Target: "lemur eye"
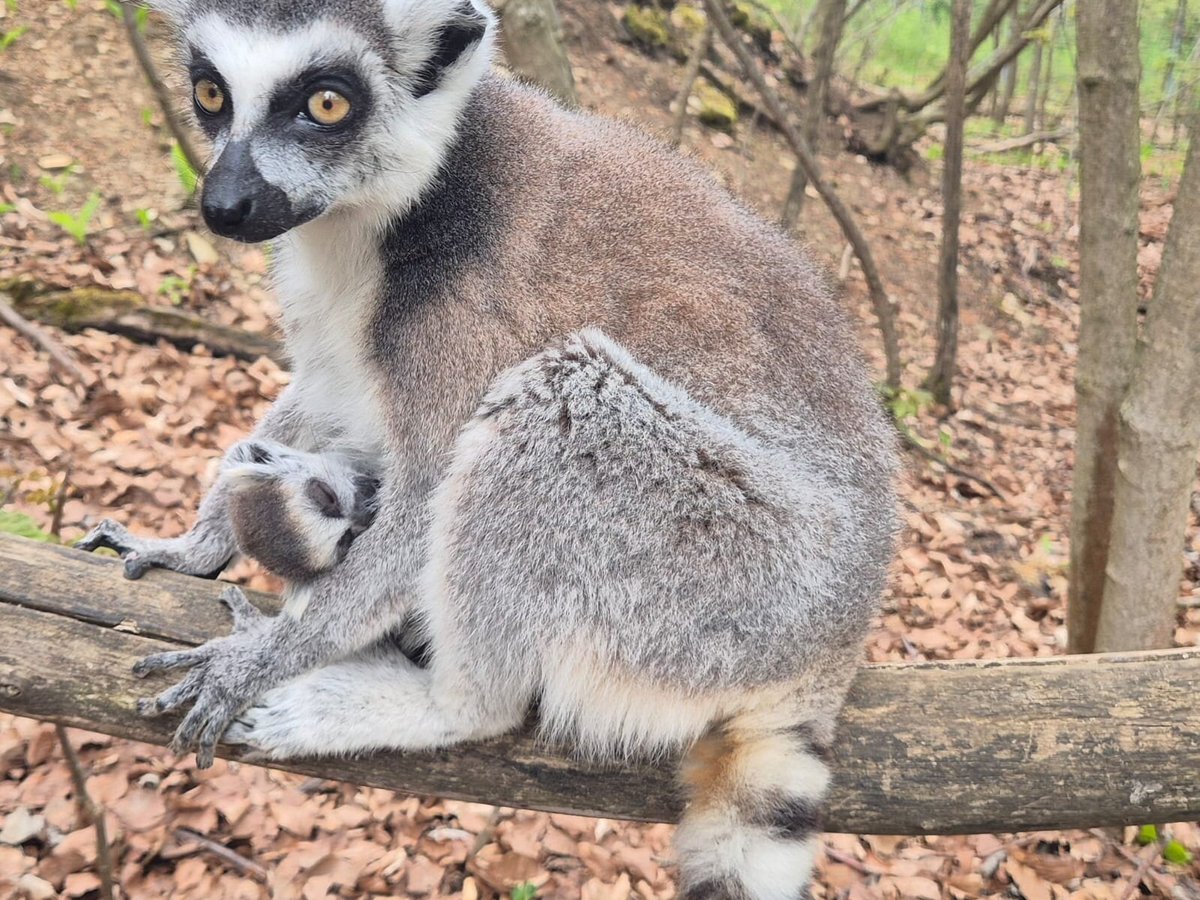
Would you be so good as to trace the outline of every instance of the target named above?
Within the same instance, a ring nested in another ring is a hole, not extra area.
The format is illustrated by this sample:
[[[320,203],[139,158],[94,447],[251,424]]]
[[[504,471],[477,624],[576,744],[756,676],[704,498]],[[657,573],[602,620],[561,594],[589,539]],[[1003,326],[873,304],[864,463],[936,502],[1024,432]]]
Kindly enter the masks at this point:
[[[343,121],[350,112],[351,106],[349,100],[339,93],[332,90],[319,90],[310,96],[307,107],[309,115],[319,124],[329,126],[335,125]]]
[[[194,96],[196,104],[205,112],[211,115],[215,115],[221,112],[225,104],[225,94],[219,85],[209,79],[200,79],[194,84]]]

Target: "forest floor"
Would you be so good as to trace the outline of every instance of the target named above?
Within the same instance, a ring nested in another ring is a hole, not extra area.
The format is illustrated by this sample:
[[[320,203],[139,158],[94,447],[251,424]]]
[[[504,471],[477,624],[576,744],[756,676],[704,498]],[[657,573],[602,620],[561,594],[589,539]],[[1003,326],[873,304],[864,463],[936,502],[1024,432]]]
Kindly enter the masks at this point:
[[[1063,652],[1069,502],[1074,431],[1073,384],[1077,328],[1077,211],[1070,169],[1054,165],[1012,166],[972,158],[965,173],[960,370],[954,411],[932,408],[906,393],[905,425],[956,464],[988,478],[1004,497],[911,454],[903,490],[905,529],[890,586],[866,646],[870,661],[1052,655]],[[105,807],[119,882],[125,897],[492,897],[531,882],[542,896],[615,900],[671,897],[670,828],[396,795],[220,761],[206,772],[160,748],[75,731],[94,800]],[[89,285],[138,291],[149,304],[179,308],[252,331],[270,331],[275,310],[263,251],[220,242],[205,233],[172,166],[163,122],[119,29],[101,0],[82,0],[74,11],[65,3],[22,4],[0,17],[0,31],[29,26],[0,56],[0,278],[23,276],[62,289]],[[246,434],[289,376],[268,359],[250,363],[132,341],[100,331],[50,334],[84,367],[86,385],[64,377],[42,349],[0,325],[0,496],[10,492],[7,508],[50,528],[50,503],[68,472],[60,537],[72,541],[104,514],[160,536],[184,531],[222,450]],[[1123,900],[1133,896],[1196,897],[1200,868],[1166,862],[1160,844],[1141,847],[1130,830],[917,838],[827,835],[814,890],[816,898],[1066,897]],[[96,897],[95,839],[73,803],[70,774],[52,726],[0,715],[0,896]],[[826,170],[863,225],[899,313],[907,386],[918,386],[931,359],[940,210],[936,163],[903,177],[841,151],[824,155]],[[585,106],[665,136],[682,66],[628,45],[614,4],[562,0],[564,22]],[[790,178],[790,155],[776,134],[743,121],[731,136],[689,123],[683,145],[747,203],[775,219]],[[1144,186],[1141,223],[1143,288],[1152,282],[1170,215],[1170,184],[1151,178]],[[1176,639],[1180,646],[1200,646],[1200,530],[1192,517]],[[802,237],[833,272],[840,271],[844,243],[818,201],[807,201]],[[850,265],[842,287],[877,366],[881,360],[862,275]],[[46,215],[80,210],[95,192],[101,204],[78,242]],[[1200,856],[1200,827],[1178,822],[1159,830]],[[272,586],[252,564],[242,562],[226,578]]]

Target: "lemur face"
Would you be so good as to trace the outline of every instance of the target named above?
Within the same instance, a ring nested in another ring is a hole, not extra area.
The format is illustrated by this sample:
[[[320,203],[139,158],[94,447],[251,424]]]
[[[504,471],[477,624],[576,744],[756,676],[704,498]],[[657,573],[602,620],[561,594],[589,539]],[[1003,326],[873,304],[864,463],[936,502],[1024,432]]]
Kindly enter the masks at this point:
[[[213,145],[213,163],[204,181],[201,206],[207,224],[215,233],[247,243],[271,239],[338,208],[375,208],[384,220],[408,209],[436,174],[470,89],[488,68],[494,17],[479,0],[152,0],[178,27],[191,86],[194,113]]]
[[[274,573],[294,582],[307,581],[340,562],[356,537],[368,527],[374,518],[379,481],[370,472],[339,455],[306,453],[272,442],[251,439],[233,447],[227,457],[221,476],[231,488],[230,513],[240,550]]]

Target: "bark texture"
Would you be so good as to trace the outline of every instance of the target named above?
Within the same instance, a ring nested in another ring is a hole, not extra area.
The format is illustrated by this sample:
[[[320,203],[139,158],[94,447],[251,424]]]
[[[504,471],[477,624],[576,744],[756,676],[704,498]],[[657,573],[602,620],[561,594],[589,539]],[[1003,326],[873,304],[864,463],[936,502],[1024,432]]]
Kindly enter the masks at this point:
[[[1118,411],[1130,379],[1137,335],[1138,188],[1140,176],[1138,16],[1136,0],[1080,0],[1077,16],[1078,96],[1081,169],[1080,301],[1081,315],[1076,386],[1078,416],[1072,502],[1070,589],[1068,609],[1069,649],[1075,653],[1095,650],[1096,629],[1104,592],[1113,517],[1113,502],[1118,446]]]
[[[1200,116],[1193,116],[1189,150],[1174,209],[1172,221],[1144,331],[1138,345],[1132,380],[1120,410],[1118,467],[1110,548],[1096,643],[1097,649],[1146,649],[1171,646],[1183,564],[1182,552],[1200,445],[1200,301],[1200,145],[1195,136]]]
[[[834,785],[823,820],[826,830],[886,834],[967,833],[1200,819],[1200,650],[1079,657],[866,666],[858,673],[841,718],[831,761]],[[148,653],[196,644],[229,630],[216,583],[156,570],[131,583],[114,560],[0,534],[0,710],[158,744],[167,743],[177,720],[139,718],[134,703],[150,689],[129,670],[135,661]],[[675,760],[619,766],[588,763],[538,741],[528,728],[510,736],[429,753],[377,753],[346,759],[298,761],[274,765],[288,770],[402,791],[522,807],[654,821],[675,820],[682,806],[675,787]],[[250,599],[268,609],[277,601],[260,594]]]
[[[934,365],[925,384],[937,403],[948,407],[952,405],[952,390],[956,367],[958,340],[958,289],[959,228],[961,215],[965,112],[965,80],[970,51],[971,0],[953,0],[950,55],[946,70],[946,131],[942,187],[943,205],[942,238],[938,269],[939,305],[937,327],[937,347]]]
[[[510,68],[520,77],[543,88],[566,106],[574,108],[579,104],[571,65],[564,44],[561,21],[553,0],[505,0],[497,6],[501,18],[504,54]]]

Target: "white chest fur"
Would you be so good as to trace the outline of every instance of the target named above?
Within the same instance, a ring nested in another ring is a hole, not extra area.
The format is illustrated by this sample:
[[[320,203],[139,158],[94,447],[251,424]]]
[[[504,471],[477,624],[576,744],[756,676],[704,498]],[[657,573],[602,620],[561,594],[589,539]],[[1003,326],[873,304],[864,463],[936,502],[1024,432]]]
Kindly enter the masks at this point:
[[[383,419],[379,405],[380,385],[368,359],[370,344],[367,331],[381,289],[382,269],[374,234],[365,226],[330,218],[310,223],[284,239],[277,247],[276,277],[288,350],[294,365],[293,384],[305,413],[317,432],[327,435],[337,448],[373,456],[380,454],[385,440]]]

